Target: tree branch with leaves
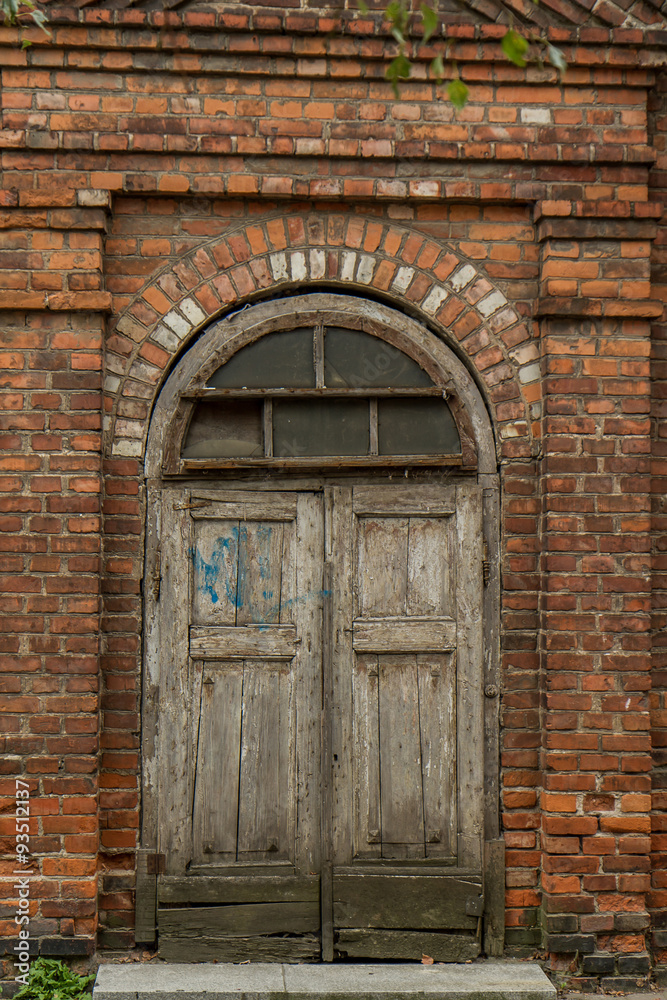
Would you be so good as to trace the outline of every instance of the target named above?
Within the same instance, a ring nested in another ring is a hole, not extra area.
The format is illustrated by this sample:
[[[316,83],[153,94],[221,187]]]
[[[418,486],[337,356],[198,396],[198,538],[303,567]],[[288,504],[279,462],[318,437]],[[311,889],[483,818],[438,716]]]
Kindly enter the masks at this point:
[[[0,0],[0,10],[5,26],[15,26],[22,27],[31,22],[49,36],[51,33],[47,27],[47,15],[31,0]],[[28,39],[22,38],[22,47],[26,48],[31,44]]]
[[[416,14],[410,9],[406,0],[394,0],[386,7],[385,16],[389,23],[391,34],[398,46],[398,52],[387,68],[385,77],[391,83],[396,97],[400,95],[400,82],[410,79],[413,62],[420,45],[427,45],[440,27],[440,16],[430,3],[422,2]],[[523,31],[511,24],[499,43],[506,58],[519,68],[525,68],[531,60],[542,66],[547,60],[562,76],[567,68],[567,63],[562,52],[545,37],[530,31]],[[457,110],[463,109],[469,98],[469,89],[460,76],[457,62],[453,54],[455,39],[444,37],[443,44],[444,51],[433,58],[430,64],[430,71],[438,86],[446,86],[447,95]],[[412,17],[417,17],[417,25],[421,24],[421,42],[410,42],[408,35]],[[369,13],[369,9],[364,0],[360,0],[361,13]],[[412,58],[407,54],[412,51]]]

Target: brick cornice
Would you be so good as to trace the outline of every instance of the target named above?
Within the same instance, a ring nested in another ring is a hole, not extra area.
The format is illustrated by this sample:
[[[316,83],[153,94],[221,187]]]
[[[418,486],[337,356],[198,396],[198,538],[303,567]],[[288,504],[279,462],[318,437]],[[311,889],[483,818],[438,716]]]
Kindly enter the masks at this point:
[[[182,28],[212,32],[223,30],[227,33],[284,31],[296,36],[323,33],[342,33],[363,38],[389,35],[389,26],[380,11],[361,15],[348,11],[300,11],[276,9],[270,10],[240,5],[217,11],[201,11],[193,10],[149,11],[137,9],[106,9],[60,5],[55,3],[49,6],[49,20],[55,24],[77,24],[127,27]],[[657,20],[642,27],[600,26],[583,23],[548,25],[541,30],[553,42],[589,45],[644,46],[667,48],[667,26]],[[505,23],[449,23],[445,22],[434,37],[435,42],[444,35],[454,39],[491,41],[500,39],[508,29]],[[413,22],[408,31],[417,39],[422,33],[421,25]]]

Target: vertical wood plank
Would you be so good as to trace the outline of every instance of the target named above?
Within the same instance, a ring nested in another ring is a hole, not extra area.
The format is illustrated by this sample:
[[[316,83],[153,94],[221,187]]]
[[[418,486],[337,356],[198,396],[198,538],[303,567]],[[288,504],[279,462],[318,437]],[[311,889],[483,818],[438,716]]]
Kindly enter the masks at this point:
[[[407,588],[407,615],[434,615],[451,616],[453,603],[451,591],[451,559],[450,544],[452,517],[433,518],[411,517],[409,522]]]
[[[200,862],[211,862],[214,854],[218,860],[232,861],[236,860],[240,753],[241,747],[241,718],[243,675],[242,662],[232,661],[224,663],[204,664],[199,711],[199,737],[197,743],[193,821],[194,856]]]
[[[241,754],[238,793],[238,860],[250,860],[258,854],[271,860],[278,860],[283,854],[284,845],[279,845],[280,776],[279,763],[279,742],[287,736],[281,729],[280,709],[279,670],[273,663],[257,661],[245,661],[243,667],[243,687],[241,721]]]
[[[380,774],[379,693],[379,675],[378,656],[371,654],[358,655],[354,678],[355,746],[354,790],[356,801],[356,854],[361,857],[381,857],[382,830]]]
[[[483,698],[482,545],[481,491],[476,485],[457,486],[457,570],[456,593],[457,625],[457,702],[459,851],[458,862],[463,867],[480,868],[482,863],[483,811],[484,800],[483,783]]]
[[[334,958],[333,936],[333,898],[332,803],[333,764],[332,747],[333,676],[332,595],[333,577],[331,560],[325,559],[323,575],[323,629],[322,652],[322,688],[323,694],[322,717],[321,770],[321,926],[322,960],[330,963]]]
[[[195,540],[194,544],[193,577],[192,623],[206,625],[234,625],[236,617],[238,549],[238,521],[198,519],[194,524]]]
[[[281,624],[292,624],[294,620],[294,607],[297,596],[296,591],[296,521],[290,521],[283,524],[281,584],[280,585],[279,610],[279,618],[275,620]]]
[[[355,661],[352,645],[352,623],[354,615],[354,581],[356,573],[353,550],[353,535],[352,490],[348,487],[333,487],[330,492],[327,509],[330,526],[327,531],[332,565],[332,683],[333,687],[332,740],[333,772],[333,836],[334,856],[338,864],[348,864],[352,861],[355,835],[358,825],[355,821],[355,769],[358,756],[355,752],[353,685]],[[369,848],[364,835],[363,848]]]
[[[363,617],[383,617],[406,614],[408,531],[408,518],[388,517],[359,517],[358,522],[358,588],[359,614]]]
[[[491,957],[502,957],[504,948],[505,924],[505,842],[501,839],[485,842],[484,873],[485,919],[484,947],[487,954]]]
[[[322,702],[322,637],[321,628],[322,606],[322,583],[324,544],[323,507],[321,494],[299,494],[297,505],[297,599],[295,603],[295,623],[300,641],[295,662],[295,683],[297,687],[296,712],[296,739],[295,758],[299,763],[296,782],[296,792],[298,805],[296,839],[297,847],[296,866],[298,875],[320,870],[320,769],[321,720]]]
[[[166,490],[163,497],[162,512],[162,577],[160,601],[161,633],[159,740],[159,771],[158,850],[166,855],[167,874],[181,874],[192,855],[192,827],[191,822],[192,790],[192,727],[197,723],[197,715],[193,720],[188,629],[191,605],[190,578],[190,556],[192,549],[191,519],[186,504],[190,494],[181,490]]]
[[[418,851],[398,852],[400,856],[424,856],[424,825],[418,689],[416,655],[381,655],[380,659],[379,698],[380,776],[382,831],[382,857],[395,857],[394,845],[418,845]]]
[[[134,936],[136,944],[154,944],[156,937],[157,885],[157,875],[147,873],[147,857],[150,851],[143,849],[138,849],[136,853],[136,881],[135,896],[136,900]]]
[[[160,597],[162,588],[161,539],[162,494],[154,487],[148,487],[146,499],[147,510],[144,603],[144,656],[142,686],[141,747],[142,757],[142,817],[141,844],[143,848],[155,852],[158,841],[158,823],[160,768],[158,721],[160,705],[160,682],[162,655]]]
[[[424,825],[427,857],[436,857],[456,853],[457,810],[456,795],[456,682],[454,654],[419,654],[417,658],[418,670],[422,765],[422,779],[424,806]]]
[[[283,522],[241,521],[239,525],[239,541],[237,607],[236,624],[241,625],[260,623],[278,623],[280,616],[283,534]]]

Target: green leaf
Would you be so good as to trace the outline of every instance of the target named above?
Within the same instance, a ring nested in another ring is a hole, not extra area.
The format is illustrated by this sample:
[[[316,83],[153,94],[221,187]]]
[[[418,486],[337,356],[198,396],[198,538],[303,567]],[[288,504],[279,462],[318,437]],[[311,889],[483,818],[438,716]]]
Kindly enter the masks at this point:
[[[457,77],[448,83],[447,92],[450,100],[457,110],[461,110],[466,105],[469,94],[469,88]]]
[[[402,47],[405,43],[405,34],[409,19],[409,12],[402,0],[394,0],[387,6],[386,15],[392,26],[391,34]]]
[[[438,84],[442,84],[445,74],[445,66],[442,57],[439,53],[431,62],[430,67],[430,71]]]
[[[439,18],[437,12],[429,4],[422,2],[421,9],[424,33],[423,38],[424,45],[428,42],[439,26]]]
[[[525,67],[527,63],[525,57],[529,49],[529,43],[527,39],[513,29],[509,29],[501,41],[501,46],[503,51],[508,59],[517,66],[521,68]]]
[[[562,51],[553,45],[548,45],[547,50],[547,54],[550,62],[561,74],[565,73],[568,65]]]
[[[370,10],[365,0],[358,0],[360,12],[364,15],[369,14]]]
[[[399,94],[398,83],[400,79],[409,79],[411,72],[411,63],[404,54],[399,54],[389,65],[386,70],[385,77],[392,85],[394,95],[398,98]]]

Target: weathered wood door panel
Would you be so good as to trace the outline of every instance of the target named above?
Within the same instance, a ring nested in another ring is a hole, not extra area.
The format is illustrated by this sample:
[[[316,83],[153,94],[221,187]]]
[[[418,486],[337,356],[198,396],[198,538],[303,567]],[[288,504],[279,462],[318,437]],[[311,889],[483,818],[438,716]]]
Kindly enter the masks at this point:
[[[474,485],[386,486],[326,487],[323,492],[195,491],[167,488],[162,499],[162,577],[157,612],[161,652],[158,727],[158,850],[165,855],[166,871],[157,887],[160,954],[177,960],[305,960],[333,954],[372,958],[419,958],[424,950],[441,960],[468,958],[479,953],[479,920],[482,910],[482,544],[480,492]]]
[[[401,487],[391,485],[334,489],[330,502],[333,587],[332,745],[334,776],[333,872],[334,930],[340,951],[356,957],[389,957],[394,942],[397,958],[421,956],[418,930],[462,932],[431,943],[441,957],[469,957],[479,952],[478,919],[482,911],[482,619],[481,502],[476,487],[456,486]],[[448,900],[446,917],[438,907],[442,898]],[[407,905],[414,892],[415,906]]]
[[[322,499],[318,494],[254,493],[208,494],[166,489],[162,506],[162,597],[157,608],[167,670],[163,669],[158,723],[160,802],[157,849],[165,855],[166,881],[205,877],[207,884],[227,885],[227,899],[210,908],[210,895],[195,883],[185,911],[166,902],[158,907],[159,951],[166,957],[185,957],[184,939],[198,939],[192,955],[233,958],[242,946],[250,957],[278,956],[288,960],[292,938],[294,958],[315,957],[319,951],[319,901],[285,898],[283,878],[308,877],[319,868],[319,749],[321,702],[321,631],[323,536]],[[229,883],[255,876],[261,884],[260,899],[236,903]]]

